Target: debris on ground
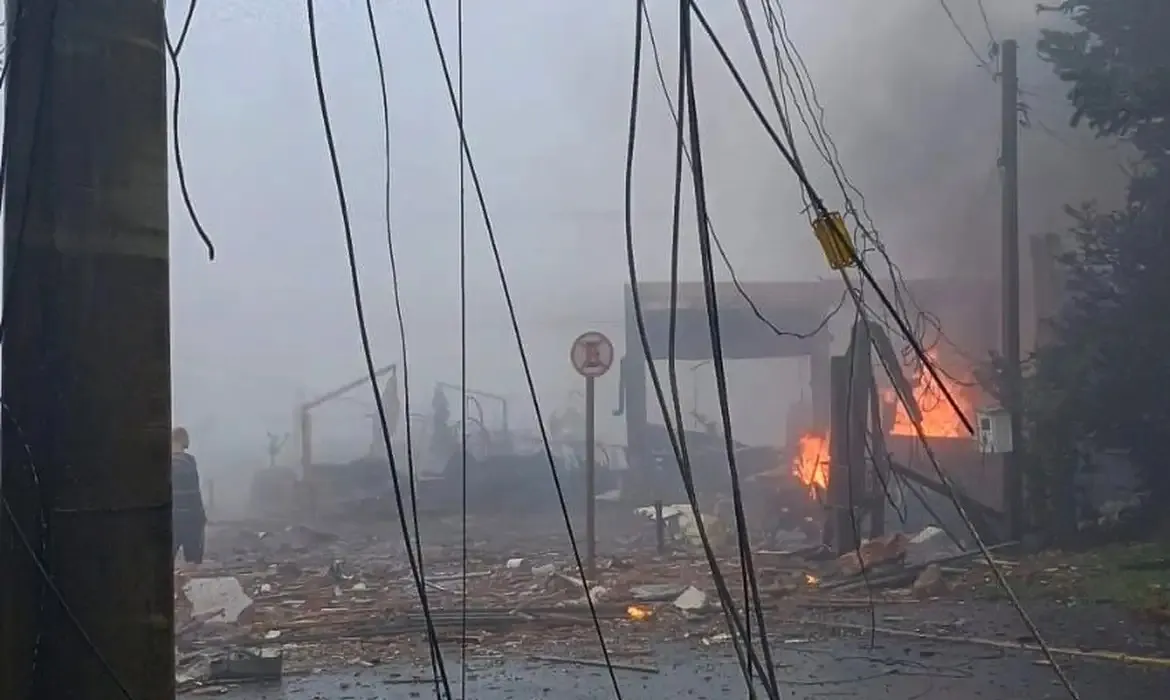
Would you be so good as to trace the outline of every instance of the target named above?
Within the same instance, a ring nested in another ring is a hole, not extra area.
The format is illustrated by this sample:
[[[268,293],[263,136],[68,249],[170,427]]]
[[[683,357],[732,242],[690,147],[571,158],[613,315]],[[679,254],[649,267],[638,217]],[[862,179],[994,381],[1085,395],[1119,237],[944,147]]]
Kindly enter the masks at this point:
[[[673,606],[685,612],[697,612],[702,610],[706,607],[707,599],[707,594],[693,586],[689,586],[674,600]]]
[[[854,576],[859,574],[864,570],[871,570],[878,566],[899,562],[904,559],[906,555],[908,539],[905,534],[899,532],[862,542],[855,551],[847,552],[839,557],[837,561],[841,573],[846,576]]]
[[[425,592],[430,613],[429,623],[419,603],[419,589],[400,541],[390,533],[381,538],[366,531],[336,533],[317,527],[250,528],[241,524],[220,527],[218,546],[209,549],[209,562],[177,576],[176,635],[181,662],[177,679],[181,687],[240,681],[273,674],[277,658],[282,675],[340,667],[426,659],[428,626],[442,642],[464,642],[483,652],[573,657],[577,647],[595,644],[598,624],[615,654],[636,654],[654,642],[689,639],[715,645],[725,639],[726,623],[710,593],[713,584],[706,556],[692,549],[687,527],[675,533],[682,546],[659,553],[652,531],[610,545],[608,555],[598,558],[596,576],[585,582],[571,552],[534,528],[530,540],[510,537],[508,547],[494,547],[486,540],[469,542],[466,558],[459,544],[430,544],[441,538],[424,536]],[[918,533],[896,533],[861,544],[858,551],[834,558],[823,546],[796,546],[788,551],[762,550],[754,560],[763,606],[777,610],[848,610],[872,604],[875,595],[891,604],[948,595],[952,580],[974,565],[977,553],[959,551],[931,528]],[[741,561],[733,546],[725,544],[716,550],[721,569],[729,581],[741,577]],[[500,527],[478,521],[468,532],[494,533]],[[683,508],[663,507],[663,518],[682,519]]]
[[[184,675],[207,680],[208,659],[242,650],[281,651],[285,673],[369,662],[425,658],[427,621],[420,606],[418,587],[400,542],[362,534],[332,533],[319,528],[297,527],[228,531],[221,525],[220,543],[201,567],[178,575],[176,586],[177,644],[187,660]],[[424,545],[425,589],[433,627],[441,641],[458,641],[465,628],[467,643],[530,653],[560,649],[597,637],[590,604],[615,646],[645,647],[651,633],[656,639],[681,639],[719,618],[705,615],[709,569],[704,557],[670,553],[660,555],[641,546],[598,559],[596,579],[583,581],[572,554],[545,542],[498,552],[483,542],[468,543],[475,555],[463,560],[460,545]],[[479,526],[471,531],[492,531],[491,527]]]
[[[943,595],[948,591],[948,583],[943,577],[942,569],[936,564],[928,564],[917,576],[911,587],[912,594],[918,599],[926,599]]]

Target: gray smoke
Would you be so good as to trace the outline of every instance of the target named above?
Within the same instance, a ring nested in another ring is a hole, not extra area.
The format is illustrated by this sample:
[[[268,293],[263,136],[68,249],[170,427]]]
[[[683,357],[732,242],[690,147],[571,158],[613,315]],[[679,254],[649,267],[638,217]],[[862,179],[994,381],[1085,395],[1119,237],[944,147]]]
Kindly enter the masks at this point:
[[[1021,238],[1066,227],[1063,206],[1089,199],[1116,205],[1125,187],[1123,151],[1070,126],[1066,89],[1035,53],[1041,28],[1059,26],[1060,16],[1035,14],[1034,5],[1013,0],[986,0],[987,27],[975,2],[950,2],[958,29],[937,2],[872,3],[865,0],[837,0],[814,3],[784,3],[791,40],[804,58],[824,110],[824,124],[835,143],[845,172],[860,191],[892,258],[908,278],[999,278],[1001,84],[996,80],[991,41],[1018,40],[1021,83],[1029,126],[1020,133]],[[706,177],[715,228],[741,278],[779,281],[829,277],[829,273],[804,221],[797,183],[745,102],[720,59],[696,27],[696,66]],[[579,105],[582,138],[595,145],[578,186],[562,192],[566,202],[593,193],[607,202],[618,201],[628,107],[633,27],[629,9],[610,9],[575,19],[581,39],[563,96]],[[643,71],[636,186],[636,235],[643,278],[664,280],[667,274],[670,200],[675,134],[647,49]],[[746,431],[761,440],[780,423],[776,412],[798,395],[804,380],[793,362],[769,371],[784,391],[760,393],[759,372],[732,372],[733,388],[753,406]],[[735,3],[705,4],[714,26],[769,115],[775,117]],[[591,253],[598,266],[597,306],[613,307],[617,296],[599,289],[602,278],[612,291],[622,283],[625,269],[618,222],[605,231],[606,251]],[[672,94],[677,74],[677,14],[671,7],[652,3],[651,13]],[[798,147],[817,187],[832,208],[845,206],[837,184],[797,121]],[[684,278],[698,278],[692,213],[684,211]],[[1025,320],[1029,304],[1027,242],[1023,258]],[[759,6],[751,2],[770,58],[771,46]]]

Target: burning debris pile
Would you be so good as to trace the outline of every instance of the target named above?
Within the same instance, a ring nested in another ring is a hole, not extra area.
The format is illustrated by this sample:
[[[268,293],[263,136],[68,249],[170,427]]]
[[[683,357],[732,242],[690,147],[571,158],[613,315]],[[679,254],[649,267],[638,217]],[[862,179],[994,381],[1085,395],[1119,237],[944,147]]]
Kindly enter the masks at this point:
[[[920,366],[911,378],[912,399],[922,413],[921,434],[928,439],[970,439],[970,435],[961,419],[947,400],[943,391],[927,370]],[[830,431],[826,428],[818,428],[806,432],[798,438],[792,460],[792,474],[809,489],[813,497],[822,497],[829,485]],[[941,368],[937,350],[931,350],[926,353],[934,367],[938,368],[943,389],[953,398],[965,416],[973,417],[976,404],[974,382],[956,379]],[[919,434],[904,404],[892,387],[881,390],[884,413],[890,414],[892,419],[888,421],[888,435],[918,439]]]

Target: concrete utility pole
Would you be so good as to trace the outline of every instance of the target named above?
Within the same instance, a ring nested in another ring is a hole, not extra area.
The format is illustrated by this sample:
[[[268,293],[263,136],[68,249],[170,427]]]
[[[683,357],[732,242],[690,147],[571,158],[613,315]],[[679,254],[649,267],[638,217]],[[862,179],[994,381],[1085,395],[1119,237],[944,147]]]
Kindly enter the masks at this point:
[[[1001,161],[1003,174],[1001,255],[1002,259],[1002,353],[1006,371],[1003,388],[1003,406],[1010,414],[1012,450],[1004,455],[1004,506],[1007,512],[1010,538],[1019,540],[1025,528],[1024,505],[1024,484],[1020,454],[1021,392],[1019,216],[1018,139],[1018,78],[1017,65],[1018,45],[1013,39],[1002,44],[1002,146]]]
[[[4,296],[2,466],[0,532],[0,698],[113,700],[174,698],[173,582],[169,433],[171,424],[165,30],[164,4],[158,0],[9,0],[7,22],[10,69],[6,101],[7,208],[4,223]]]

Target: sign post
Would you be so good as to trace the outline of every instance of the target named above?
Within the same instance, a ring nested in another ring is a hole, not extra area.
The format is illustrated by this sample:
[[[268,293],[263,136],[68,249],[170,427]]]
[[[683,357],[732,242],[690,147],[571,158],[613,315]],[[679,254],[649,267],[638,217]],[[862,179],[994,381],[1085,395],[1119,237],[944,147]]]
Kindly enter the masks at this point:
[[[601,332],[591,331],[579,336],[571,346],[570,359],[574,368],[585,379],[585,458],[586,504],[586,577],[591,581],[596,578],[596,535],[595,424],[595,379],[605,374],[613,364],[614,349],[610,340]]]

